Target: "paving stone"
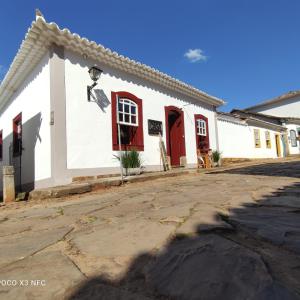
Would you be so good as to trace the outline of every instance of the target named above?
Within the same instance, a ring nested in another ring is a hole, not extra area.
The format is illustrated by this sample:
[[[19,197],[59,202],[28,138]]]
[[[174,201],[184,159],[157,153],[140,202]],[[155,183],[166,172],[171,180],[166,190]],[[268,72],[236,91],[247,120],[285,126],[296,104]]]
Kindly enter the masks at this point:
[[[3,237],[11,235],[28,231],[38,231],[45,230],[51,228],[63,227],[67,224],[71,224],[75,222],[75,218],[70,216],[64,216],[64,212],[63,209],[58,207],[58,208],[46,214],[41,216],[37,215],[33,212],[32,216],[26,211],[26,217],[16,218],[18,217],[9,218],[1,224],[0,229],[0,237]]]
[[[29,231],[4,237],[1,237],[0,242],[1,255],[0,258],[0,267],[19,260],[24,258],[35,253],[40,250],[62,239],[72,228],[65,226],[67,227],[57,228],[52,229],[37,231]]]
[[[41,218],[47,218],[52,216],[56,214],[57,210],[57,208],[55,207],[51,208],[45,207],[33,207],[28,209],[29,208],[22,210],[24,211],[19,211],[17,210],[10,214],[8,214],[9,218],[13,218],[16,217],[19,219]]]
[[[300,208],[300,197],[288,196],[279,196],[275,197],[271,197],[266,199],[267,200],[258,201],[258,205],[269,206],[276,206],[287,207]]]
[[[206,299],[226,299],[230,300],[251,299],[261,300],[270,299],[299,299],[296,294],[290,291],[273,280],[268,271],[260,256],[255,253],[228,240],[213,234],[192,239],[188,238],[180,241],[173,242],[156,260],[146,271],[146,276],[147,284],[153,287],[158,293],[173,299],[191,300]]]
[[[125,274],[129,267],[131,262],[134,257],[143,253],[151,252],[157,248],[163,247],[167,242],[170,235],[175,229],[176,223],[172,223],[160,224],[162,223],[143,220],[131,220],[126,223],[113,223],[95,227],[90,229],[72,233],[69,242],[72,246],[72,248],[75,253],[74,259],[87,276],[105,275],[112,279],[116,279]]]
[[[114,203],[118,203],[117,199],[118,201],[119,196],[111,195],[105,195],[97,196],[93,195],[88,197],[93,199],[90,201],[82,202],[78,203],[74,203],[70,205],[64,206],[62,207],[65,216],[75,216],[92,213],[95,211],[98,211],[102,209],[110,206],[114,204]]]
[[[296,252],[296,253],[300,254],[300,210],[296,209],[277,207],[279,208],[263,207],[249,207],[251,208],[232,209],[229,220],[238,226],[241,226],[254,234],[271,242],[276,245],[285,247]]]
[[[177,197],[179,201],[178,200],[179,204],[173,204],[170,206],[162,206],[155,202],[152,205],[150,209],[144,211],[143,214],[144,217],[159,221],[163,219],[172,218],[179,218],[184,220],[184,218],[188,217],[190,214],[190,210],[193,208],[194,204],[192,203],[180,203],[180,198],[181,197]]]
[[[121,299],[132,300],[148,300],[152,299],[137,293],[133,293],[124,289],[122,289],[109,285],[104,284],[99,280],[93,279],[87,281],[77,288],[78,289],[68,296],[68,300],[111,300],[118,299],[123,300]]]
[[[201,205],[181,226],[177,228],[176,233],[178,235],[186,235],[197,234],[208,230],[225,229],[232,229],[232,226],[222,220],[219,215],[220,210],[210,206]]]
[[[171,232],[176,228],[172,225],[163,225],[158,222],[153,222],[145,220],[135,220],[137,221],[120,224],[115,224],[99,227],[95,227],[93,231],[87,233],[83,232],[77,233],[79,234],[74,233],[74,237],[72,237],[72,242],[80,252],[86,255],[99,256],[97,257],[130,256],[137,255],[143,252],[152,250],[163,245],[166,241]]]
[[[6,300],[25,299],[23,300],[40,299],[46,300],[49,299],[63,299],[64,294],[73,286],[84,280],[84,276],[80,272],[69,259],[57,251],[45,251],[17,262],[5,268],[1,268],[1,280],[16,280],[17,285],[11,287],[0,285],[0,298]],[[21,285],[21,283],[26,284],[25,280],[28,280],[28,286]],[[42,281],[37,285],[36,279]]]

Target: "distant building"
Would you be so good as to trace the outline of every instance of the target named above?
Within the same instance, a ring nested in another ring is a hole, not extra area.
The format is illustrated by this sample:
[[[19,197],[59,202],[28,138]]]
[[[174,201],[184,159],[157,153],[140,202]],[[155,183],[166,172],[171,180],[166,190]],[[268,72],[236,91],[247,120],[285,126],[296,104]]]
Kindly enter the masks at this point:
[[[299,139],[300,133],[300,117],[281,116],[273,115],[269,115],[264,113],[251,111],[253,107],[243,110],[232,110],[230,114],[226,113],[218,113],[217,119],[218,121],[218,126],[219,148],[224,158],[271,158],[284,157],[290,155],[300,155],[300,149]],[[276,102],[276,113],[280,114],[280,105],[284,105],[282,115],[290,113],[291,114],[292,108],[287,106],[292,104],[282,103]],[[300,98],[295,102],[293,102],[293,108],[300,104]],[[297,110],[294,115],[300,114]],[[269,106],[271,101],[267,102]]]
[[[243,109],[249,112],[255,112],[273,116],[281,117],[296,118],[300,118],[300,90],[296,91],[292,91],[270,100],[265,101],[256,105]]]
[[[281,120],[282,124],[287,128],[288,141],[289,145],[289,154],[299,154],[299,150],[300,146],[299,142],[300,132],[300,125],[299,121],[300,117],[300,90],[296,91],[292,91],[270,100],[265,101],[259,104],[246,108],[245,111],[250,112],[254,112],[268,115],[276,117]]]

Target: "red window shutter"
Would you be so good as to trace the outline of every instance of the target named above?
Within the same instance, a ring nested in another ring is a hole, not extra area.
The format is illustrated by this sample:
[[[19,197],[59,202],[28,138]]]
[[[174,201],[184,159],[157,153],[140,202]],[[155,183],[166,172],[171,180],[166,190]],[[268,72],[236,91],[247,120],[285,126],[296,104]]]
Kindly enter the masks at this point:
[[[136,99],[135,102],[137,103],[138,107],[138,126],[136,129],[135,135],[134,138],[134,147],[139,151],[144,151],[144,147],[143,130],[143,113],[142,104],[142,100],[138,99]]]
[[[206,127],[207,133],[206,138],[206,142],[208,146],[209,149],[210,147],[210,142],[209,135],[209,131],[208,118],[205,117]]]
[[[113,150],[119,150],[118,143],[118,134],[117,117],[117,112],[116,108],[117,102],[117,93],[113,92],[111,94],[112,103],[111,107],[112,113],[112,142]]]

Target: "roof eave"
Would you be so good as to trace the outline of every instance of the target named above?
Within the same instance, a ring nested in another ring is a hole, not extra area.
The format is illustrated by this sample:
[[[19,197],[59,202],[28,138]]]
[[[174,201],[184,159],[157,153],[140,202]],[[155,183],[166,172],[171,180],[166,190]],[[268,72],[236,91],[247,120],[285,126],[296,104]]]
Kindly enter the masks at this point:
[[[260,124],[265,126],[269,128],[272,128],[276,130],[282,131],[286,131],[288,129],[284,127],[279,125],[274,124],[269,122],[263,121],[262,120],[251,117],[249,117],[248,119],[247,117],[247,122],[250,126],[249,122],[250,120],[250,123],[253,122],[257,124]]]

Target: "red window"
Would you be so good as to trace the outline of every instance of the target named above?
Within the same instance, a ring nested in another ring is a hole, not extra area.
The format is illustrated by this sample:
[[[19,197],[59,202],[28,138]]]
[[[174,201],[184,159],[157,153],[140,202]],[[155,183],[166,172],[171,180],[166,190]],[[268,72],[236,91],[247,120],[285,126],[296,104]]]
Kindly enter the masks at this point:
[[[17,156],[21,155],[22,151],[22,115],[21,113],[13,119],[13,156]]]
[[[209,137],[208,120],[206,117],[200,114],[196,114],[195,117],[195,125],[196,141],[196,145],[197,149],[199,149],[201,153],[207,153],[210,147],[209,141]]]
[[[119,137],[121,141],[121,150],[129,150],[134,149],[138,151],[144,151],[143,130],[143,119],[142,104],[142,100],[131,94],[127,92],[112,92],[112,134],[113,150],[119,150]],[[120,126],[120,137],[118,130]]]
[[[0,133],[0,161],[4,160],[3,159],[3,130],[1,130]]]

